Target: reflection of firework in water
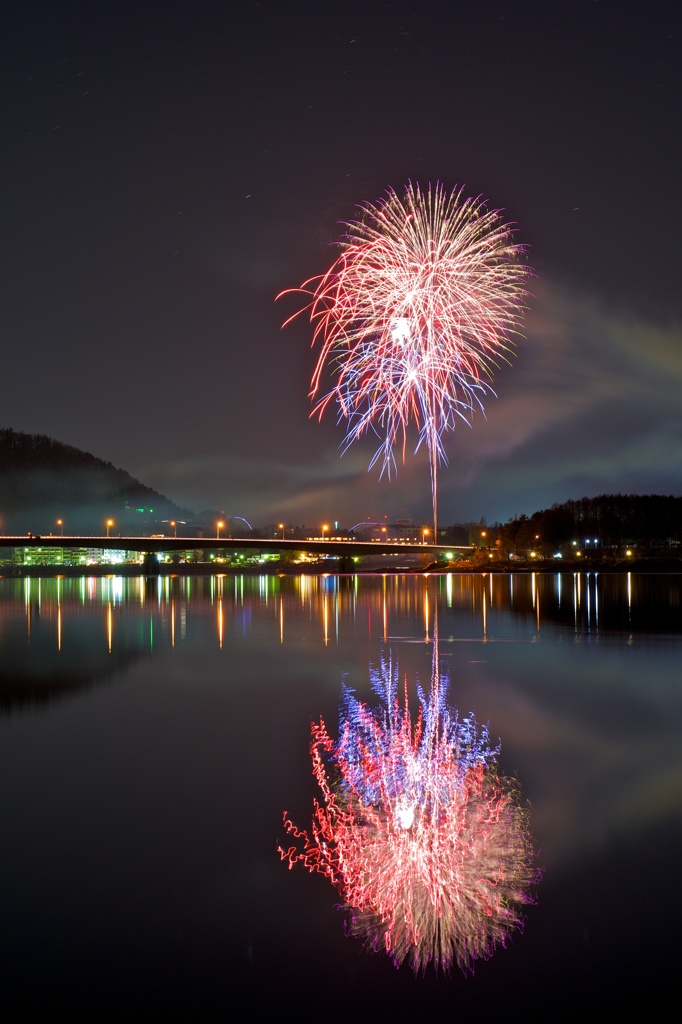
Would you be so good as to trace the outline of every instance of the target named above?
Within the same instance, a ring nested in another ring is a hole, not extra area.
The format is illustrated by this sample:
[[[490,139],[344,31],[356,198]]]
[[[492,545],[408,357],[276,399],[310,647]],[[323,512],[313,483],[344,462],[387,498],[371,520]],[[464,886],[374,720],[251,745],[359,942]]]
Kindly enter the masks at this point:
[[[323,802],[315,801],[311,833],[298,829],[284,812],[285,828],[299,843],[279,853],[292,866],[298,862],[327,876],[338,890],[350,915],[350,931],[375,949],[385,948],[398,967],[406,959],[417,973],[431,961],[446,972],[456,963],[465,973],[477,958],[486,958],[523,924],[522,907],[533,901],[529,890],[538,876],[525,808],[520,807],[517,783],[496,775],[497,750],[490,747],[486,727],[479,727],[472,716],[460,720],[447,709],[436,669],[428,697],[418,688],[420,708],[414,724],[407,709],[407,685],[402,708],[399,703],[397,670],[385,662],[372,680],[383,706],[373,711],[347,691],[341,718],[341,736],[335,743],[322,720],[311,727],[313,771],[322,792]]]
[[[320,416],[331,401],[338,403],[339,418],[348,421],[344,450],[371,429],[381,442],[369,468],[378,460],[389,475],[395,463],[393,448],[399,443],[405,455],[407,425],[414,424],[418,432],[417,448],[424,442],[430,458],[435,528],[437,464],[446,460],[442,437],[461,419],[468,420],[490,389],[487,383],[500,354],[512,348],[512,337],[519,331],[526,292],[522,282],[530,272],[521,259],[524,249],[514,241],[512,227],[480,199],[467,198],[457,189],[448,195],[440,183],[426,191],[410,183],[401,196],[391,190],[375,204],[363,203],[360,218],[347,224],[341,254],[327,272],[306,282],[297,290],[311,299],[305,308],[322,347],[312,381],[312,397],[319,396],[324,368],[329,364],[335,376],[334,386],[314,407]]]

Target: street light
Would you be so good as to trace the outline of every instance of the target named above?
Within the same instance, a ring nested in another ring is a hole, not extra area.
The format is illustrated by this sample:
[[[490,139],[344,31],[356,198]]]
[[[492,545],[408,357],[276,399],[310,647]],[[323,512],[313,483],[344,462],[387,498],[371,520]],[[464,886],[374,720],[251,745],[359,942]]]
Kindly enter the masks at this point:
[[[282,532],[282,540],[286,539],[285,538],[285,524],[279,522],[278,527]]]
[[[173,529],[175,539],[177,536],[177,525],[176,521],[170,521],[170,525]]]
[[[423,528],[423,541],[422,541],[425,546],[426,543],[426,538],[430,532],[429,528]]]
[[[63,528],[63,520],[60,518],[56,520],[56,524],[60,527],[60,531],[62,538],[64,533]]]
[[[107,519],[106,522],[106,535],[108,539],[110,535],[110,529],[114,524],[114,520],[112,519]]]
[[[327,539],[325,535],[325,534],[329,529],[329,528],[328,524],[323,524],[322,527],[322,539],[325,540]]]
[[[217,539],[220,539],[220,531],[224,526],[225,525],[223,521],[219,520],[216,524],[217,530]]]

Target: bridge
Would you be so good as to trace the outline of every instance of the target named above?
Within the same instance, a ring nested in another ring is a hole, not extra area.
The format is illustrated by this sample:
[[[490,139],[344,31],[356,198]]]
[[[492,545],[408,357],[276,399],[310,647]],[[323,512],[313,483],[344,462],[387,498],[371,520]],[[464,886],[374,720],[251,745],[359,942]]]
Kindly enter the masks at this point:
[[[295,539],[244,537],[126,536],[72,536],[52,535],[46,536],[29,534],[18,536],[0,535],[0,548],[80,548],[131,552],[144,554],[147,571],[151,571],[152,555],[195,550],[237,552],[241,550],[256,550],[262,553],[280,553],[304,551],[311,554],[330,556],[341,560],[373,555],[419,554],[432,561],[447,553],[473,551],[472,546],[427,544],[422,542],[394,540],[369,541],[341,538],[323,538]]]

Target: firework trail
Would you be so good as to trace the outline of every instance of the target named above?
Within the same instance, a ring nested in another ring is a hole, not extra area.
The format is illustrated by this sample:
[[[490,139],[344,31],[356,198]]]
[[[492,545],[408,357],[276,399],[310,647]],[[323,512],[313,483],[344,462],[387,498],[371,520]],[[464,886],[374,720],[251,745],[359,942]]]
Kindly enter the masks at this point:
[[[534,901],[530,891],[539,876],[528,826],[528,812],[520,806],[517,783],[496,774],[498,748],[491,747],[487,729],[478,725],[472,715],[461,719],[445,705],[443,680],[439,678],[434,644],[434,669],[428,695],[417,686],[419,709],[414,724],[408,709],[406,681],[401,707],[397,666],[386,660],[371,676],[382,704],[373,711],[345,690],[339,740],[332,740],[323,721],[311,725],[313,770],[323,798],[315,802],[311,832],[298,829],[284,812],[284,825],[296,844],[278,851],[291,867],[299,863],[326,876],[338,890],[349,915],[349,930],[373,949],[386,949],[397,967],[406,960],[416,972],[424,971],[430,962],[447,973],[455,963],[466,973],[523,925],[522,907]]]
[[[418,434],[416,450],[424,443],[429,452],[435,532],[437,528],[437,465],[447,461],[442,437],[461,419],[469,421],[475,408],[482,408],[494,367],[513,347],[513,337],[519,333],[527,293],[522,283],[531,271],[522,261],[524,247],[514,242],[512,226],[480,198],[464,198],[461,188],[448,194],[440,183],[424,192],[410,182],[401,198],[391,189],[376,203],[362,204],[360,218],[346,224],[339,257],[325,274],[310,279],[294,290],[310,301],[285,323],[306,311],[313,326],[313,342],[322,345],[310,388],[319,417],[335,399],[340,420],[348,421],[343,450],[371,429],[381,440],[369,467],[379,462],[388,476],[395,467],[394,447],[399,444],[405,459],[408,425],[415,424]],[[332,371],[335,386],[320,398],[325,367]]]

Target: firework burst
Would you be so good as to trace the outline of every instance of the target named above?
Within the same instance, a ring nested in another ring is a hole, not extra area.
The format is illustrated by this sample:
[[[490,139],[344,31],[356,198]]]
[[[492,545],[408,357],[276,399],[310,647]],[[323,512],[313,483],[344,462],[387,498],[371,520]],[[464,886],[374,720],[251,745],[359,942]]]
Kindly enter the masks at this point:
[[[445,704],[442,683],[435,668],[428,696],[418,688],[419,711],[414,724],[407,706],[407,682],[402,707],[398,698],[398,670],[387,661],[374,674],[373,683],[382,703],[373,711],[347,690],[342,708],[340,738],[334,742],[322,720],[311,727],[313,772],[322,793],[322,801],[315,801],[311,832],[298,829],[284,812],[284,825],[296,843],[278,851],[291,867],[299,863],[328,877],[340,894],[349,915],[349,930],[373,949],[385,949],[398,966],[406,960],[417,973],[430,963],[446,972],[455,964],[467,973],[476,959],[487,957],[523,924],[522,907],[533,901],[530,891],[538,876],[526,810],[521,806],[516,782],[498,776],[496,766],[499,749],[491,747],[487,731],[471,715],[461,720]]]
[[[469,422],[475,408],[482,409],[495,365],[510,352],[520,328],[527,293],[523,283],[531,271],[522,260],[525,248],[513,241],[513,227],[479,198],[464,198],[461,188],[448,194],[440,183],[425,192],[411,182],[401,197],[392,190],[376,203],[362,204],[360,217],[346,224],[339,257],[327,272],[292,290],[307,297],[305,308],[313,327],[313,342],[321,346],[311,385],[315,413],[321,416],[330,403],[337,402],[340,420],[348,421],[343,450],[370,430],[381,439],[371,463],[390,475],[396,465],[394,450],[398,444],[404,461],[409,424],[417,427],[417,449],[424,443],[430,458],[434,524],[437,529],[437,466],[447,461],[442,437],[462,419]],[[324,369],[330,369],[335,385],[322,396]]]

